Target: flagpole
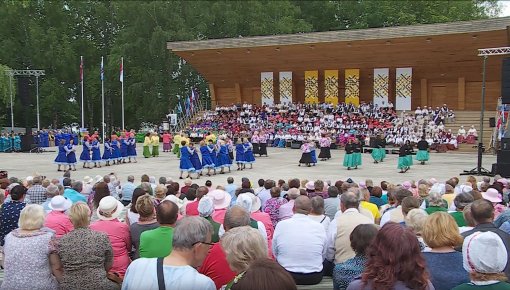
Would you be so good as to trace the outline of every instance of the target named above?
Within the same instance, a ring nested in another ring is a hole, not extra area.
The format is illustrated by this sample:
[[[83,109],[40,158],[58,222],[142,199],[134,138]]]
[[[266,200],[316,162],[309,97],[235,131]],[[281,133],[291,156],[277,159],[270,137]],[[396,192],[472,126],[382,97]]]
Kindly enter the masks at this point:
[[[124,106],[124,81],[123,64],[123,57],[121,57],[121,98],[122,116],[122,129],[124,132],[125,128],[125,124]]]
[[[105,138],[105,117],[104,98],[104,72],[103,61],[103,57],[101,57],[101,79],[102,97],[102,139],[104,144]]]
[[[84,82],[83,63],[83,56],[81,56],[80,68],[81,80],[81,128],[85,128],[84,125]]]

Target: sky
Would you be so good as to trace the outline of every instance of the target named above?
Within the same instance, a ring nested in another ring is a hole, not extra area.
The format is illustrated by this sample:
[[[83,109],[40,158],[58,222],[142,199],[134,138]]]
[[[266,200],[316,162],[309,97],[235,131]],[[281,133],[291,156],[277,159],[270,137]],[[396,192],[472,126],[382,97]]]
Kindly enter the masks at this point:
[[[502,10],[501,11],[500,16],[510,16],[510,1],[508,0],[504,1],[498,1],[501,6]]]

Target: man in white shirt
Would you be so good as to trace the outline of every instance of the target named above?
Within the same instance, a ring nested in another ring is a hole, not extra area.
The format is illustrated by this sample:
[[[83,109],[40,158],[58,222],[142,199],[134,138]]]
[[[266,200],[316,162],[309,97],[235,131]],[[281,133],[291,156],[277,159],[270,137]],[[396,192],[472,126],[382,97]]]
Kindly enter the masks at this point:
[[[330,224],[327,235],[328,245],[327,249],[326,260],[335,262],[335,264],[341,263],[355,256],[355,254],[350,245],[350,235],[356,226],[363,224],[374,224],[373,220],[360,213],[358,209],[359,207],[360,201],[357,195],[352,192],[346,192],[341,195],[341,208],[342,214],[333,220]]]
[[[398,205],[394,208],[391,208],[386,211],[382,216],[380,221],[380,225],[381,227],[388,222],[394,222],[399,223],[404,221],[404,216],[402,211],[401,204],[404,198],[410,196],[412,196],[412,193],[408,190],[404,188],[399,188],[395,193],[396,201],[397,201],[396,205]]]
[[[323,226],[319,223],[311,219],[307,216],[311,209],[311,200],[306,196],[299,196],[294,203],[294,216],[289,219],[281,221],[277,224],[273,237],[272,249],[277,262],[289,272],[293,277],[297,285],[314,285],[321,282],[323,275],[323,262],[326,249],[326,236]]]

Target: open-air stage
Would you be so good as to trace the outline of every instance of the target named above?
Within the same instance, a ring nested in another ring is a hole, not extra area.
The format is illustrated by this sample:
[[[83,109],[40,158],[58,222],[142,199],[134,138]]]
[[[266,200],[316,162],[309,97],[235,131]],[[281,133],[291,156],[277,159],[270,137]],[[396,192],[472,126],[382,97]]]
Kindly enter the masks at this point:
[[[357,182],[370,177],[375,183],[384,180],[392,182],[402,182],[406,180],[419,180],[423,178],[434,178],[443,181],[453,176],[458,176],[461,171],[476,168],[477,154],[457,153],[431,153],[431,160],[425,165],[415,164],[406,174],[399,174],[396,167],[398,155],[390,153],[384,163],[374,164],[370,154],[363,154],[363,165],[358,169],[349,171],[342,167],[344,150],[332,150],[332,160],[320,162],[315,167],[298,167],[301,150],[288,149],[268,148],[269,157],[263,157],[257,158],[254,168],[238,172],[233,164],[231,174],[219,174],[210,177],[204,176],[197,181],[198,185],[203,185],[207,179],[212,181],[214,186],[226,184],[226,177],[233,176],[236,184],[240,184],[240,179],[245,176],[251,179],[255,187],[257,179],[282,179],[287,180],[294,177],[311,180],[319,179],[335,181],[350,178]],[[73,179],[82,180],[86,176],[105,175],[114,171],[121,179],[121,183],[125,182],[128,175],[134,175],[138,183],[142,174],[158,177],[163,176],[178,180],[179,174],[179,160],[174,154],[160,152],[160,157],[146,159],[140,156],[136,164],[130,163],[106,167],[90,169],[82,169],[81,163],[77,166],[77,170],[71,174]],[[49,152],[39,154],[24,153],[1,154],[2,162],[1,169],[9,171],[9,176],[24,178],[38,173],[51,178],[61,177],[63,172],[57,172],[57,166],[52,163],[57,153]],[[492,155],[483,155],[483,167],[490,168],[497,158]],[[137,146],[138,154],[141,155],[141,146]],[[78,148],[78,154],[82,148]]]

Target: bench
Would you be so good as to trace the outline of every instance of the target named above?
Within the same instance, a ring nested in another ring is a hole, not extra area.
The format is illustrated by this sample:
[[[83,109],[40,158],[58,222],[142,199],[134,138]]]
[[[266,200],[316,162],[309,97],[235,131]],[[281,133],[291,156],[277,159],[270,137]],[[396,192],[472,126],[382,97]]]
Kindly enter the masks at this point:
[[[314,285],[298,285],[297,288],[299,290],[332,290],[333,288],[333,281],[331,277],[325,276],[324,276],[321,282],[321,283]]]

